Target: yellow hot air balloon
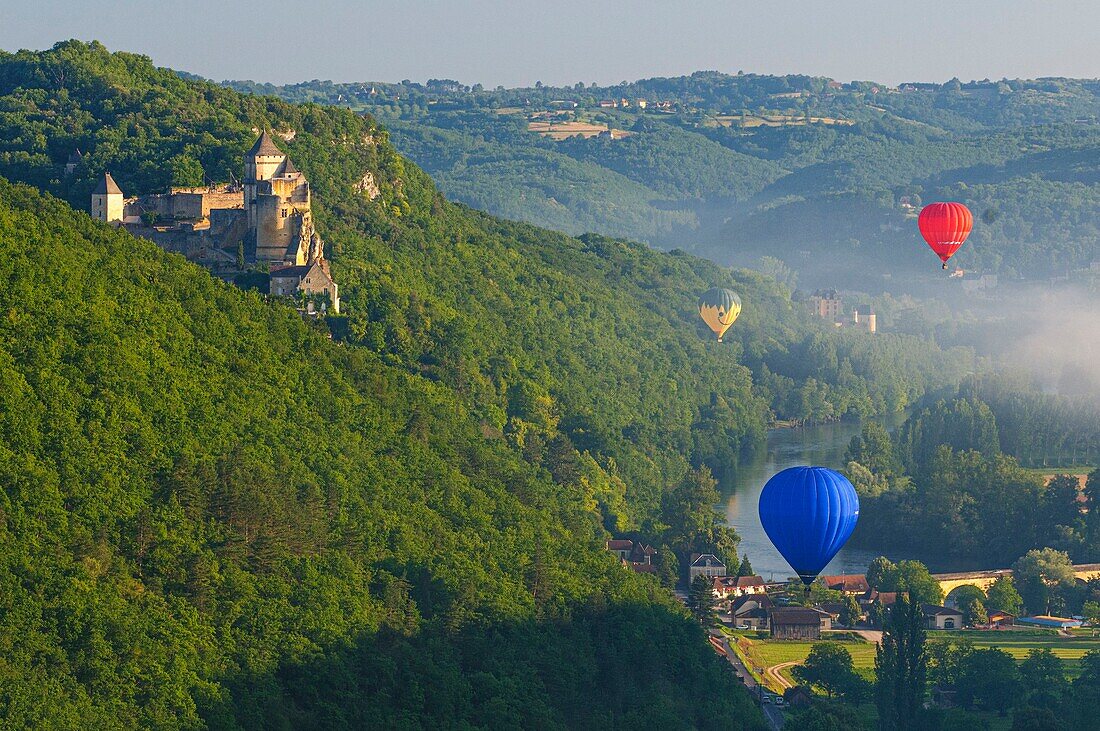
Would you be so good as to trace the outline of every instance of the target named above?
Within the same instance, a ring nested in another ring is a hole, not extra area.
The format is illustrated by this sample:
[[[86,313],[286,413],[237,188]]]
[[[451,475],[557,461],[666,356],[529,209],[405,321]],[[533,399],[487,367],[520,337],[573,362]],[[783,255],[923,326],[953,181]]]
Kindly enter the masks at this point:
[[[741,302],[737,294],[729,289],[719,288],[712,288],[703,294],[699,301],[699,312],[700,316],[716,335],[718,342],[722,342],[722,336],[738,317],[742,308]]]

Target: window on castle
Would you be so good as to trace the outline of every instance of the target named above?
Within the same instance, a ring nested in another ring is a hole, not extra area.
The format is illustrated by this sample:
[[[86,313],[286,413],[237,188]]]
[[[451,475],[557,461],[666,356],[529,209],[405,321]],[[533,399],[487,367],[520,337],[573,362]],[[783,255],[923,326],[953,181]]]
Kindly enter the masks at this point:
[[[283,218],[287,218],[288,216],[288,209],[284,208],[282,209],[281,210],[281,217]]]

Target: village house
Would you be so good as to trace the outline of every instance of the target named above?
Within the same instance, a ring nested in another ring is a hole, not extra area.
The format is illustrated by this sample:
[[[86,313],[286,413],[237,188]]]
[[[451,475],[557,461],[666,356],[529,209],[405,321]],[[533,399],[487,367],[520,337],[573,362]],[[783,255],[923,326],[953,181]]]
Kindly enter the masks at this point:
[[[69,177],[73,175],[82,161],[83,157],[81,152],[79,149],[75,149],[68,157],[65,166],[65,177]]]
[[[720,576],[714,578],[713,583],[714,595],[720,599],[734,598],[754,594],[765,594],[765,584],[761,576]]]
[[[870,589],[864,594],[858,600],[862,608],[866,609],[874,605],[885,607],[892,606],[897,600],[899,592],[880,592],[874,589]]]
[[[821,631],[826,623],[831,629],[831,622],[828,614],[816,609],[804,607],[778,607],[770,610],[769,615],[769,622],[771,637],[775,639],[804,640],[815,641],[821,639]]]
[[[834,321],[841,316],[842,308],[842,302],[838,293],[835,289],[820,289],[813,292],[808,301],[809,310],[812,315],[827,320]]]
[[[694,580],[697,576],[701,575],[711,577],[720,577],[726,575],[726,565],[716,556],[712,554],[703,554],[693,553],[691,557],[691,562],[689,568],[689,582]]]
[[[926,628],[933,630],[950,630],[961,629],[963,626],[963,613],[958,610],[936,605],[924,604],[922,608]]]
[[[1016,621],[1016,616],[1010,613],[998,610],[988,611],[987,620],[987,626],[994,628],[1010,627]]]
[[[633,550],[634,542],[628,539],[611,539],[606,542],[606,550],[617,555],[620,560],[627,560],[630,554]]]
[[[877,333],[877,318],[871,306],[867,304],[861,304],[856,307],[853,314],[853,322],[854,326],[871,334]]]
[[[852,575],[821,576],[821,580],[828,589],[838,591],[848,595],[857,596],[864,594],[870,589],[865,576],[856,574]]]
[[[310,265],[295,265],[272,269],[270,273],[270,295],[293,298],[301,296],[307,297],[306,311],[311,314],[316,310],[312,298],[319,298],[321,311],[326,311],[330,303],[334,312],[338,313],[340,304],[338,286],[332,278],[327,260],[318,257]]]
[[[757,594],[739,597],[731,601],[730,608],[731,623],[737,627],[759,630],[768,630],[768,619],[769,611],[775,606],[768,594]]]
[[[653,560],[657,552],[653,547],[640,541],[636,542],[628,539],[613,539],[606,542],[606,550],[615,554],[623,565],[629,567],[639,573],[656,573],[657,567]]]

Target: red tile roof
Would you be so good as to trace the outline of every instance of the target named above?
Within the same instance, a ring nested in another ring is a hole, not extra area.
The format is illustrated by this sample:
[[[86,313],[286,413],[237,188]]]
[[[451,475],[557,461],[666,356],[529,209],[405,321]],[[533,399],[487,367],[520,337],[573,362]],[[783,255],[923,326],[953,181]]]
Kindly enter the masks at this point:
[[[847,575],[823,576],[822,579],[826,586],[831,589],[849,592],[859,592],[866,591],[869,587],[865,575]]]

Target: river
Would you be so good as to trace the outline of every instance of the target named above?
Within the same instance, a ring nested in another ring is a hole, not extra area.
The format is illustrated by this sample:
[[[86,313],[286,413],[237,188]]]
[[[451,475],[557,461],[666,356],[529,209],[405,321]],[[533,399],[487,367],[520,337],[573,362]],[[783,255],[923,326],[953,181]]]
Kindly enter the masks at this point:
[[[794,429],[775,429],[768,432],[766,447],[740,465],[732,485],[725,490],[717,510],[725,515],[727,524],[735,528],[741,539],[739,550],[741,554],[747,553],[754,571],[766,580],[783,580],[792,575],[793,571],[769,540],[760,522],[757,508],[760,493],[767,480],[780,470],[793,466],[810,465],[839,469],[844,466],[844,455],[851,438],[860,433],[860,422],[835,422]],[[831,574],[865,573],[868,563],[880,553],[870,550],[844,547],[822,573]],[[877,420],[891,430],[904,421],[906,414],[897,414]]]

